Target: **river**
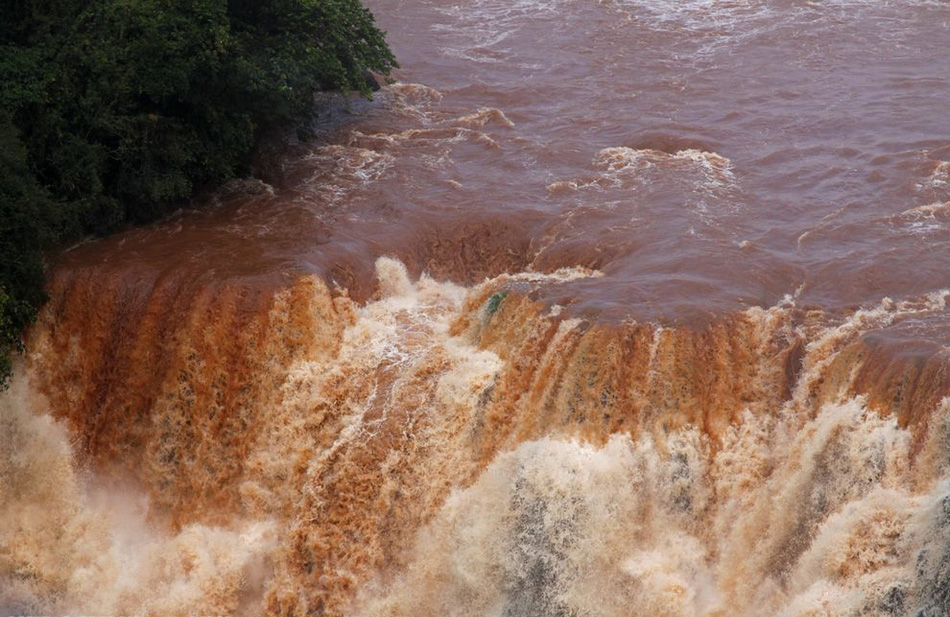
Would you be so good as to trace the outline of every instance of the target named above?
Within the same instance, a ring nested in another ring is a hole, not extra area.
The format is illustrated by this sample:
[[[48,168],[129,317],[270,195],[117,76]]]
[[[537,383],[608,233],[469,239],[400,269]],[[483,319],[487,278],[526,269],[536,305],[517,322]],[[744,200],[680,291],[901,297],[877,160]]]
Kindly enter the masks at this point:
[[[924,0],[373,0],[369,3],[402,66],[372,101],[327,99],[312,141],[272,144],[251,178],[235,182],[158,224],[71,247],[52,262],[49,303],[28,335],[29,352],[0,404],[0,608],[11,614],[607,616],[949,616],[950,610],[950,210],[950,3]]]

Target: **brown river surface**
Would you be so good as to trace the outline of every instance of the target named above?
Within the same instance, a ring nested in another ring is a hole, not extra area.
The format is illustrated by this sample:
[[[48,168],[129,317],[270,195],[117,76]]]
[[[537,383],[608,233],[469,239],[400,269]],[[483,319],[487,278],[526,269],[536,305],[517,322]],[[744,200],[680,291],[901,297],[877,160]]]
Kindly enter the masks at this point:
[[[269,145],[251,178],[236,181],[159,223],[77,245],[51,259],[50,300],[26,338],[28,352],[0,401],[0,614],[339,617],[950,617],[950,1],[902,0],[369,0],[402,66],[372,101],[327,98],[312,141]]]
[[[773,306],[789,295],[799,306],[846,310],[950,287],[950,59],[950,7],[946,2],[837,0],[828,2],[720,0],[395,2],[370,3],[403,67],[372,103],[353,101],[351,113],[330,113],[318,144],[288,147],[280,163],[259,174],[273,187],[267,194],[233,196],[216,208],[70,252],[67,267],[105,262],[212,278],[273,276],[277,273],[318,272],[365,298],[376,257],[389,254],[406,262],[412,272],[468,283],[501,273],[586,265],[606,276],[559,286],[555,299],[593,317],[689,322],[754,306]]]

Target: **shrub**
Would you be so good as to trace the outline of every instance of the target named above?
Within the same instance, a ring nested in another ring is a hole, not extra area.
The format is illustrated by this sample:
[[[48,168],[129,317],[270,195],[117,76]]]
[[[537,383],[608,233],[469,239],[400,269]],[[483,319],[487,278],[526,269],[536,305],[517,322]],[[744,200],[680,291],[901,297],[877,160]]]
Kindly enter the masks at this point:
[[[42,251],[83,234],[109,233],[126,224],[156,220],[201,188],[222,182],[246,166],[263,131],[311,120],[316,92],[328,90],[370,92],[366,70],[388,73],[396,63],[370,13],[354,0],[27,0],[5,3],[0,15],[0,142],[0,352],[0,381],[9,373],[8,351],[19,348],[19,332],[32,318],[43,297]]]

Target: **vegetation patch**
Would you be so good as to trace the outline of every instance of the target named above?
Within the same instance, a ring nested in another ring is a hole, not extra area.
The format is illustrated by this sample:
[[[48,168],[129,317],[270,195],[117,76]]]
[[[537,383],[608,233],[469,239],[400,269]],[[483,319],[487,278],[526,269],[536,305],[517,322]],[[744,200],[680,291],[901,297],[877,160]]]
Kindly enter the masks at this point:
[[[509,293],[506,291],[501,291],[493,294],[486,303],[486,313],[489,318],[495,314],[499,308],[502,302]]]
[[[244,170],[263,131],[311,121],[315,93],[329,90],[371,92],[366,70],[388,73],[397,64],[370,12],[354,0],[28,0],[6,4],[0,18],[0,351],[0,383],[9,375],[9,352],[20,348],[20,332],[33,318],[43,299],[43,252],[83,235],[108,233],[130,223],[145,223],[163,216],[201,189],[221,183]]]

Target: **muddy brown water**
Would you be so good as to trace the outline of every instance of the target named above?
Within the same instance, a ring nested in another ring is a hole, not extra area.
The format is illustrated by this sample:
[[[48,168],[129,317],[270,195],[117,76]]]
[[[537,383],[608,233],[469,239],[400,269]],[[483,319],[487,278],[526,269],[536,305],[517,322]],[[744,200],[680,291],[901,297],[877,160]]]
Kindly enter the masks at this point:
[[[582,265],[600,269],[606,277],[565,286],[556,297],[588,315],[674,322],[700,321],[752,306],[772,306],[789,294],[798,305],[833,310],[868,306],[886,296],[901,299],[949,287],[950,209],[950,65],[946,59],[949,11],[943,2],[743,2],[739,1],[480,2],[375,2],[371,4],[403,67],[373,103],[353,102],[351,113],[333,113],[317,145],[288,148],[279,167],[265,174],[275,194],[233,197],[217,211],[189,214],[152,230],[136,231],[69,253],[65,268],[107,261],[125,267],[182,272],[209,279],[317,271],[365,298],[372,285],[370,264],[381,254],[399,257],[415,272],[467,283],[504,272]]]
[[[402,66],[372,101],[326,100],[313,142],[275,145],[256,171],[158,224],[75,246],[53,259],[49,302],[29,336],[29,356],[0,404],[0,604],[21,612],[183,615],[666,615],[684,617],[945,616],[950,598],[950,314],[950,59],[950,3],[924,0],[471,0],[370,0]]]

